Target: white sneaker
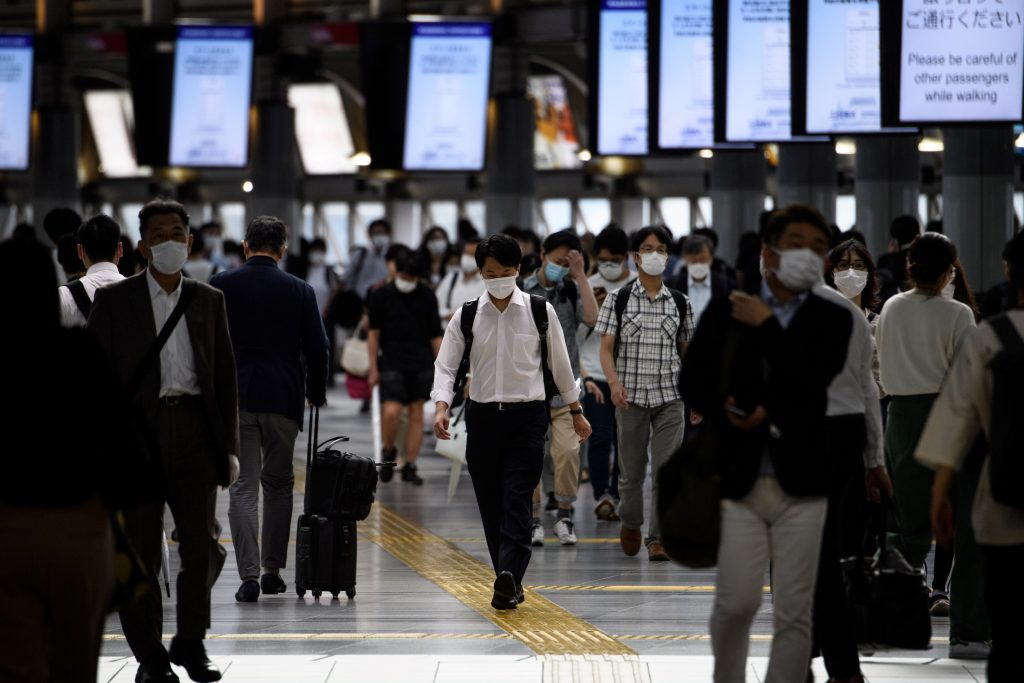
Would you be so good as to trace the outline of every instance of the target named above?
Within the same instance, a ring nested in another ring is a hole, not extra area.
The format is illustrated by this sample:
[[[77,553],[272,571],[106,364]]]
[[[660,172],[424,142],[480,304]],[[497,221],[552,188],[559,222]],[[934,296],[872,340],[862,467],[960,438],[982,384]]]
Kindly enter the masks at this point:
[[[575,545],[577,542],[577,538],[574,532],[574,523],[569,519],[563,518],[559,518],[554,525],[554,531],[562,545]]]
[[[542,525],[538,522],[534,522],[532,527],[531,536],[531,545],[534,547],[542,547],[544,544],[544,530]]]
[[[955,639],[950,642],[948,655],[950,659],[981,660],[987,659],[991,651],[991,647],[990,643],[982,641],[970,642],[958,639]]]

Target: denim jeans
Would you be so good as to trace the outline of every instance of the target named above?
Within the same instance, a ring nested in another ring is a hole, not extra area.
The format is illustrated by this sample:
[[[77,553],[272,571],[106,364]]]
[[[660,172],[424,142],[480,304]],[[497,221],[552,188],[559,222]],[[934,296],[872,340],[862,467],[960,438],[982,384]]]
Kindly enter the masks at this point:
[[[619,469],[617,459],[611,457],[611,452],[617,441],[617,430],[615,418],[615,409],[611,402],[609,385],[602,381],[595,381],[605,397],[603,404],[599,404],[591,394],[585,393],[583,400],[584,412],[594,431],[588,441],[588,454],[591,484],[595,501],[607,494],[615,499],[619,499],[618,488]]]

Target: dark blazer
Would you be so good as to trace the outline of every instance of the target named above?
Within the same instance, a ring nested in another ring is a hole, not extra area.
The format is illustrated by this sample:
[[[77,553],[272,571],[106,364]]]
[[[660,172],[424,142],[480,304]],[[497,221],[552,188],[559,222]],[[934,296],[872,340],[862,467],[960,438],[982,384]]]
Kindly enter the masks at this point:
[[[735,282],[731,280],[724,274],[720,272],[711,271],[709,276],[711,279],[711,299],[715,299],[729,295],[736,287]],[[680,271],[674,283],[670,285],[679,291],[688,295],[688,269],[685,265]]]
[[[196,296],[184,316],[193,350],[197,378],[217,448],[218,483],[225,487],[228,483],[228,454],[239,454],[238,393],[235,364],[228,327],[223,294],[205,283],[196,282]],[[159,331],[156,326],[147,279],[147,270],[97,291],[87,329],[93,333],[110,359],[123,385],[127,385]],[[139,392],[128,400],[140,403],[152,426],[156,423],[160,385],[160,365],[158,360],[143,380]]]
[[[757,479],[766,444],[780,486],[791,496],[818,496],[827,494],[832,472],[825,437],[825,417],[828,385],[844,366],[853,322],[850,311],[811,293],[784,330],[774,316],[755,329],[732,320],[730,302],[726,299],[712,299],[704,313],[684,359],[681,376],[681,393],[686,405],[704,416],[708,424],[725,422],[720,459],[724,497],[739,500],[748,494]],[[749,412],[761,404],[768,416],[761,428],[749,431],[736,430],[726,420],[724,406],[727,395],[735,396],[738,407]],[[726,392],[721,390],[724,349],[729,328],[735,328],[739,335],[738,347],[729,371]],[[769,425],[777,427],[771,435]]]
[[[217,274],[211,280],[211,285],[224,292],[229,326],[237,364],[239,389],[239,409],[244,412],[281,414],[302,424],[304,396],[318,406],[325,402],[329,344],[313,289],[305,282],[280,270],[272,257],[254,255],[239,268]]]

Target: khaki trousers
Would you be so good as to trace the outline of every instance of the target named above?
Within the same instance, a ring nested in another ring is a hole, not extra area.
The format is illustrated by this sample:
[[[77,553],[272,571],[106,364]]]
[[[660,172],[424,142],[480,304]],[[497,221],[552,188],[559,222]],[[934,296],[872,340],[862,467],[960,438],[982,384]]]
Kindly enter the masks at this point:
[[[548,433],[549,439],[549,451],[554,471],[554,486],[555,498],[559,503],[568,504],[575,502],[578,492],[580,469],[580,445],[579,438],[574,430],[572,416],[568,407],[550,409],[551,422]],[[537,505],[542,499],[543,487],[540,483],[534,491],[533,502]]]

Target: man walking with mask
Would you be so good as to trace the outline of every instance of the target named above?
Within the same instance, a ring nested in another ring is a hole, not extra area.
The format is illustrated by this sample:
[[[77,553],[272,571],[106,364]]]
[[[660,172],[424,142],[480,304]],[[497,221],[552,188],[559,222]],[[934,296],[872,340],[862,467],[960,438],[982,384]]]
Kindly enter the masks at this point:
[[[715,662],[714,683],[744,683],[750,624],[762,603],[765,575],[771,562],[775,627],[766,683],[788,683],[805,680],[811,649],[811,611],[832,472],[825,426],[829,384],[843,370],[853,323],[851,310],[815,294],[812,288],[820,281],[831,234],[825,219],[813,208],[795,205],[771,215],[762,251],[765,273],[760,298],[737,292],[709,303],[684,363],[681,386],[684,400],[704,417],[705,429],[720,428],[721,530],[715,603],[710,625]]]
[[[171,508],[180,541],[181,568],[177,580],[177,632],[168,652],[162,642],[161,588],[157,581],[161,567],[164,503],[125,512],[125,530],[149,571],[151,590],[120,612],[122,628],[139,665],[136,683],[179,681],[169,663],[183,666],[194,681],[218,681],[222,675],[206,655],[203,640],[210,623],[210,591],[224,564],[226,552],[219,544],[220,526],[215,517],[217,486],[227,487],[238,478],[239,428],[237,377],[223,294],[208,285],[181,276],[193,240],[188,229],[189,216],[180,203],[155,199],[144,206],[139,215],[141,239],[138,246],[150,264],[144,272],[97,291],[88,326],[111,360],[131,402],[140,407],[144,427],[151,435],[164,471],[166,503]]]

